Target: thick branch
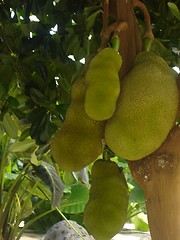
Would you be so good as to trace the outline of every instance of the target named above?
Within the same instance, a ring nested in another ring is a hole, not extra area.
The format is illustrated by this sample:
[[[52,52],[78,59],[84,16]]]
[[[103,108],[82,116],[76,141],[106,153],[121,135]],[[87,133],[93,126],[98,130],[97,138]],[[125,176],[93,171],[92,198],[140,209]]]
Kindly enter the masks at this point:
[[[120,73],[120,78],[122,78],[131,68],[136,54],[142,50],[142,44],[141,35],[136,18],[134,12],[133,7],[133,1],[119,0],[110,0],[110,6],[109,11],[111,16],[112,16],[119,22],[126,22],[128,26],[128,27],[127,31],[124,31],[120,33],[120,53],[122,57],[123,61]]]
[[[145,193],[146,203],[149,223],[151,235],[153,240],[157,240],[161,239],[166,240],[179,240],[180,232],[180,210],[179,206],[180,192],[180,150],[180,129],[179,125],[174,127],[170,133],[165,141],[157,151],[147,157],[135,162],[129,162],[129,166],[131,170],[133,176],[141,186]]]
[[[144,4],[138,0],[133,0],[133,6],[136,7],[140,8],[143,13],[144,17],[145,24],[146,28],[146,31],[144,37],[150,39],[150,40],[154,40],[154,37],[151,26],[151,22],[149,13],[145,5],[146,4]]]

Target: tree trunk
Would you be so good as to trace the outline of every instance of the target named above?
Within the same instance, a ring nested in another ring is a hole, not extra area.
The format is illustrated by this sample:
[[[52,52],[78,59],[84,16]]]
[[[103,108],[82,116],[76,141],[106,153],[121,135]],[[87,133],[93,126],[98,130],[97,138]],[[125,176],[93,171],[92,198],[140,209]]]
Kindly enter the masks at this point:
[[[148,219],[152,240],[179,240],[180,238],[180,171],[180,130],[179,125],[173,128],[166,140],[158,150],[144,159],[134,162],[129,162],[129,166],[134,177],[144,190],[145,194],[145,198],[147,209]]]

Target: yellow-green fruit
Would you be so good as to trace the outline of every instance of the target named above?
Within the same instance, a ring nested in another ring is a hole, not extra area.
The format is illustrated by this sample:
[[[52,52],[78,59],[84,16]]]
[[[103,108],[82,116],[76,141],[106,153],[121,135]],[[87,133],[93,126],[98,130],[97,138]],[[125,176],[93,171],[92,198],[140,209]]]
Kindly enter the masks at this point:
[[[52,154],[61,169],[72,172],[73,171],[78,171],[80,170],[95,160],[101,154],[102,150],[102,145],[101,141],[103,137],[104,129],[104,122],[98,122],[90,118],[85,112],[84,103],[86,88],[84,82],[84,78],[75,82],[72,87],[71,96],[71,102],[67,110],[64,122],[61,129],[57,131],[57,132],[51,141],[50,148]]]
[[[110,239],[121,230],[126,220],[128,204],[128,189],[126,181],[122,171],[117,165],[116,163],[108,160],[97,160],[94,164],[92,168],[92,182],[89,199],[84,212],[84,223],[89,232],[93,235],[96,240],[108,240]]]
[[[107,145],[112,149],[116,155],[128,160],[137,160],[150,154],[156,150],[163,142],[166,138],[169,132],[174,125],[177,113],[179,99],[175,76],[171,69],[163,59],[152,52],[141,52],[136,57],[133,68],[130,71],[124,78],[121,85],[121,95],[118,101],[116,111],[111,119],[107,123],[105,129],[105,137]]]
[[[115,111],[116,105],[117,100],[120,92],[120,85],[118,72],[119,72],[122,63],[122,59],[118,52],[111,48],[105,48],[99,52],[92,60],[89,65],[86,75],[87,90],[85,100],[85,109],[87,114],[92,118],[96,120],[105,120],[111,117]]]

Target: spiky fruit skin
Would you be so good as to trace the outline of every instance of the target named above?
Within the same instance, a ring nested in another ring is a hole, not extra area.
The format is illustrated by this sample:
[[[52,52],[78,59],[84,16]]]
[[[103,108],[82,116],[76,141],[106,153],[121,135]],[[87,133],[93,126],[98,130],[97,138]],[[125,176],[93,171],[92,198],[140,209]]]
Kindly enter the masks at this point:
[[[113,49],[108,47],[100,51],[92,60],[89,65],[88,69],[86,73],[86,77],[87,90],[85,100],[85,108],[86,112],[92,119],[100,121],[108,119],[112,116],[114,112],[116,107],[116,103],[120,92],[120,87],[119,76],[118,74],[122,63],[122,59],[118,52]]]
[[[121,93],[116,110],[112,118],[107,123],[105,129],[105,137],[107,145],[112,149],[116,155],[128,160],[137,160],[150,154],[156,150],[163,143],[174,124],[176,118],[178,107],[179,98],[175,75],[172,72],[172,70],[163,59],[152,52],[141,52],[136,57],[133,68],[130,71],[123,79],[121,85]]]
[[[75,82],[72,87],[71,96],[71,102],[67,110],[64,122],[61,129],[57,131],[50,144],[50,149],[53,156],[60,168],[66,171],[78,171],[88,165],[95,160],[101,154],[102,150],[102,145],[101,141],[103,137],[104,133],[104,123],[95,121],[88,116],[85,111],[84,103],[86,88],[84,82],[84,78]]]
[[[117,165],[116,163],[108,160],[97,160],[93,165],[91,174],[92,178],[92,182],[89,199],[84,212],[84,223],[89,232],[93,235],[96,240],[109,240],[116,234],[121,230],[126,220],[128,203],[128,189],[126,181],[122,171]]]

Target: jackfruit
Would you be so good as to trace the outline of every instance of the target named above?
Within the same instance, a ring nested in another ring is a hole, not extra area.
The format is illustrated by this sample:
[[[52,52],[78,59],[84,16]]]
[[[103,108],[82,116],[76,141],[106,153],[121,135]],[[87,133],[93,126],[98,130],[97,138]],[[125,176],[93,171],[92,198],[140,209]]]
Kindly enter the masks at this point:
[[[79,171],[92,162],[102,153],[102,144],[101,140],[103,139],[104,131],[104,122],[98,122],[90,118],[85,112],[84,103],[86,88],[84,81],[84,78],[75,82],[72,87],[71,94],[71,102],[67,110],[64,122],[61,129],[57,131],[55,135],[52,139],[50,144],[50,148],[52,155],[61,169],[72,172],[73,171]]]
[[[178,108],[178,89],[176,83],[176,78],[172,70],[164,60],[159,56],[152,52],[141,52],[136,57],[133,67],[126,76],[122,80],[121,87],[121,91],[116,110],[112,118],[108,120],[105,129],[105,139],[107,144],[115,154],[127,160],[137,160],[149,155],[157,149],[163,143],[175,122]]]
[[[88,230],[94,237],[97,240],[108,240],[110,239],[121,230],[126,220],[129,196],[128,191],[128,187],[124,176],[122,170],[116,163],[109,160],[104,160],[100,159],[95,162],[92,168],[91,177],[92,175],[92,182],[90,190],[90,194],[88,202],[85,208],[84,215],[84,223]]]
[[[122,59],[119,53],[112,48],[107,47],[102,50],[93,58],[88,67],[85,78],[87,84],[87,88],[85,100],[85,108],[86,112],[92,119],[101,121],[110,118],[113,114],[115,110],[117,101],[120,91],[120,86],[119,77],[118,73],[120,69],[122,63]]]

